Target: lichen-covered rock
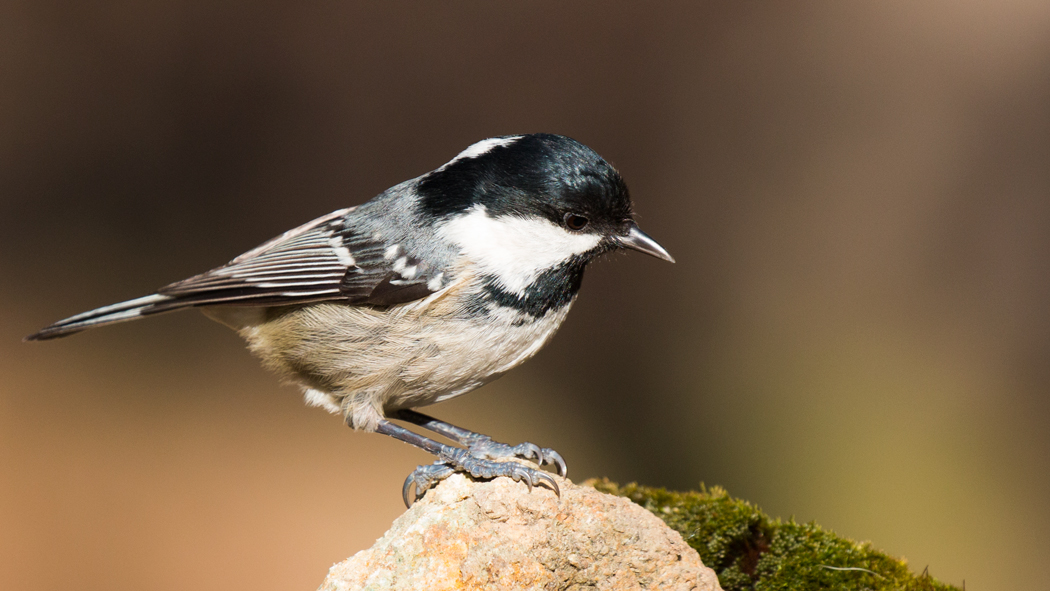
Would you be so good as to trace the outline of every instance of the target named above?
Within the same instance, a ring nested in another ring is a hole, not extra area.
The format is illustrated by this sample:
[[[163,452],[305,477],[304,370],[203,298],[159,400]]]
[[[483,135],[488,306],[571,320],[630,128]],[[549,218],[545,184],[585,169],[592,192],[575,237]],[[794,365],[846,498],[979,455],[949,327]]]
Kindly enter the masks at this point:
[[[490,482],[474,482],[456,474],[432,490],[400,518],[374,546],[332,567],[321,591],[345,591],[361,589],[426,590],[464,589],[537,590],[631,590],[635,589],[721,591],[714,572],[703,565],[697,553],[656,516],[624,498],[613,496],[560,479],[561,499],[543,487],[529,492],[526,486],[502,477]]]

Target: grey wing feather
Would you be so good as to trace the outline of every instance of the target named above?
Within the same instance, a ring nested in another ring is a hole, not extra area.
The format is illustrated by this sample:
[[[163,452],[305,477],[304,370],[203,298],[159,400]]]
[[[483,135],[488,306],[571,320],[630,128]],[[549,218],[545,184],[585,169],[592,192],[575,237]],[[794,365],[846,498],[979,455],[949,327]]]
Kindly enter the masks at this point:
[[[221,267],[159,289],[156,294],[86,312],[58,322],[26,338],[32,341],[66,336],[85,329],[194,306],[211,305],[240,305],[255,306],[292,305],[337,299],[352,304],[394,305],[421,298],[430,294],[424,275],[407,280],[399,275],[384,256],[386,245],[345,227],[345,217],[353,208],[336,211],[296,228],[241,255]]]
[[[288,232],[236,258],[225,265],[202,274],[161,288],[157,293],[174,298],[150,310],[158,312],[183,306],[224,304],[243,305],[289,305],[328,300],[341,300],[356,304],[391,305],[427,296],[425,277],[410,281],[401,281],[384,255],[387,245],[345,226],[345,216],[352,210],[344,208]],[[387,288],[393,282],[394,289]]]
[[[261,305],[274,300],[294,300],[289,303],[341,298],[340,284],[349,269],[356,265],[356,260],[341,243],[338,233],[342,228],[344,216],[351,210],[345,209],[336,211],[296,228],[237,257],[225,265],[199,275],[162,287],[157,293],[172,297],[168,307],[225,303],[230,304]]]

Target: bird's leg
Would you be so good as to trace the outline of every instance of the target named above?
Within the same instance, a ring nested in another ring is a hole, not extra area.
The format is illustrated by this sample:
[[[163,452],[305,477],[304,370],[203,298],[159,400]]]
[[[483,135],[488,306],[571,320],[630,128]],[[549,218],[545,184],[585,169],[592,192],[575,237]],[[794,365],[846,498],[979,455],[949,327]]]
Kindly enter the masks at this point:
[[[403,499],[408,507],[437,483],[458,471],[466,472],[475,478],[489,479],[504,476],[527,484],[530,490],[535,484],[545,484],[560,496],[560,490],[552,476],[540,470],[530,468],[517,462],[500,462],[480,457],[469,450],[438,442],[413,432],[386,420],[381,420],[376,427],[376,431],[417,447],[437,456],[438,460],[432,464],[419,467],[409,475],[403,486]],[[415,485],[415,494],[411,495],[413,485]]]
[[[514,446],[494,441],[488,436],[459,427],[414,410],[402,409],[393,413],[391,417],[411,423],[453,440],[467,447],[475,456],[490,459],[518,458],[535,461],[541,465],[555,465],[559,476],[566,477],[567,467],[561,455],[553,449],[540,447],[534,444],[526,442]]]

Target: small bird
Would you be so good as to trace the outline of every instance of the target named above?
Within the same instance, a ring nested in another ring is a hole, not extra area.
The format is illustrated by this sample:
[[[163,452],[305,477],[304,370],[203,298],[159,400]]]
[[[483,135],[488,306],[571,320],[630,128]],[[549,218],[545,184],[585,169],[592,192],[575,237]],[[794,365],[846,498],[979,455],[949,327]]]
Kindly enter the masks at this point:
[[[50,325],[25,340],[43,340],[66,336],[86,329],[191,307],[237,331],[266,367],[304,388],[306,403],[341,414],[352,429],[385,434],[436,455],[435,463],[417,467],[405,480],[402,492],[407,507],[442,479],[460,470],[482,480],[505,476],[529,485],[543,484],[560,494],[551,475],[513,460],[519,458],[555,466],[562,477],[568,472],[560,453],[529,443],[509,445],[411,410],[462,395],[494,379],[533,356],[554,335],[576,298],[586,264],[607,251],[627,247],[674,263],[667,251],[635,225],[629,192],[619,173],[593,150],[568,137],[550,134],[500,136],[477,142],[434,171],[396,185],[362,205],[338,210],[287,232],[213,270],[160,288],[155,294],[85,312]],[[393,423],[394,418],[446,437],[463,447],[444,444]]]

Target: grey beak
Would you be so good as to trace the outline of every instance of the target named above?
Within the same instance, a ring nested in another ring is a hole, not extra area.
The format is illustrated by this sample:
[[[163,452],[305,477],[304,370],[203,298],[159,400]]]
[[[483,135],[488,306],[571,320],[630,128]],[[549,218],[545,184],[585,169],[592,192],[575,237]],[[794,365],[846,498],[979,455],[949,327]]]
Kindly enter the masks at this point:
[[[627,235],[616,239],[618,244],[622,247],[631,249],[674,263],[674,259],[666,250],[647,234],[640,230],[636,224],[632,223]]]

